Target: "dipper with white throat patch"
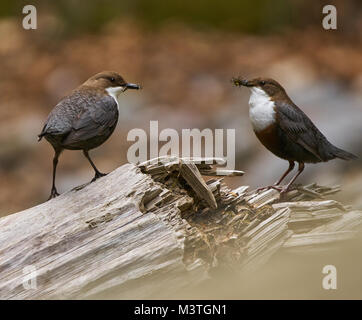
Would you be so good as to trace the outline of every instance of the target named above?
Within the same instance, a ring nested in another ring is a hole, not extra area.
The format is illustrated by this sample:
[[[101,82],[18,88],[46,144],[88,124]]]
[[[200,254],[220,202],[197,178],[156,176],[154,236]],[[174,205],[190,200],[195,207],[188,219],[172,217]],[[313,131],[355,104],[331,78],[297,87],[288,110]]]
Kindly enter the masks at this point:
[[[284,89],[277,81],[267,78],[257,78],[249,81],[244,79],[237,78],[233,78],[232,81],[236,86],[245,86],[251,88],[251,94],[249,102],[249,114],[253,129],[257,137],[266,148],[277,156],[281,158],[289,161],[289,168],[274,185],[258,189],[274,188],[282,193],[288,192],[292,184],[304,169],[304,163],[312,163],[325,162],[337,158],[345,160],[349,160],[357,158],[356,156],[332,145],[313,123],[304,112],[295,105],[289,97]],[[299,166],[298,171],[286,186],[279,186],[284,179],[294,168],[295,162],[298,162]]]
[[[105,175],[98,170],[89,155],[89,150],[93,149],[99,146],[107,140],[113,132],[117,124],[119,112],[118,95],[128,89],[140,89],[140,85],[128,83],[116,72],[106,71],[97,74],[90,78],[84,83],[73,91],[56,105],[50,113],[41,132],[38,136],[40,141],[43,137],[53,146],[55,153],[53,161],[53,178],[50,199],[59,195],[55,186],[55,178],[59,155],[64,149],[75,150],[82,150],[95,172],[92,182]]]

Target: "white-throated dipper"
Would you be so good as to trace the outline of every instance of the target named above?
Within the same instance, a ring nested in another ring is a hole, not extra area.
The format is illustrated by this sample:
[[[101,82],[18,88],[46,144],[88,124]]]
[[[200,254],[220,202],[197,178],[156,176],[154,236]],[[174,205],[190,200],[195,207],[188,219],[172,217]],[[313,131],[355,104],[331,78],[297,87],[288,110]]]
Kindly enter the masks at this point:
[[[232,81],[236,86],[245,86],[251,88],[251,94],[249,102],[249,114],[253,129],[257,137],[264,146],[275,155],[281,158],[289,161],[289,167],[281,177],[274,185],[259,189],[273,188],[283,193],[287,192],[292,184],[304,169],[304,163],[312,163],[325,162],[337,158],[345,160],[350,160],[358,157],[331,144],[301,109],[293,103],[282,86],[275,80],[267,78],[257,78],[249,81],[244,79],[237,78],[233,78]],[[299,166],[297,173],[286,186],[281,187],[280,184],[283,180],[294,168],[295,162],[298,162]]]
[[[113,132],[117,124],[119,112],[118,111],[118,95],[128,89],[140,89],[141,87],[136,84],[127,83],[118,73],[110,71],[104,71],[93,76],[61,100],[53,109],[50,113],[41,132],[38,136],[40,141],[43,137],[53,146],[55,153],[53,160],[53,172],[52,185],[50,199],[59,195],[55,186],[56,169],[60,153],[65,149],[74,150],[82,150],[95,172],[95,176],[92,181],[105,175],[98,170],[89,155],[89,150],[93,149],[99,146],[107,140]]]

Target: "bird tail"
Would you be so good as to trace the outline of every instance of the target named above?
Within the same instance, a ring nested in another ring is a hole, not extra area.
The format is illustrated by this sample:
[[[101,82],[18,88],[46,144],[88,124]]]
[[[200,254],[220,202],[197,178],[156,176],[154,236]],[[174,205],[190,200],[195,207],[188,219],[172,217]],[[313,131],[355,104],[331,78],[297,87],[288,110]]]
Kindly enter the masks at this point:
[[[351,160],[359,158],[355,155],[351,153],[341,149],[334,146],[333,147],[333,155],[337,158],[339,158],[345,160]]]
[[[46,136],[46,130],[47,122],[43,127],[42,131],[41,132],[38,136],[38,142],[42,139],[45,134]]]

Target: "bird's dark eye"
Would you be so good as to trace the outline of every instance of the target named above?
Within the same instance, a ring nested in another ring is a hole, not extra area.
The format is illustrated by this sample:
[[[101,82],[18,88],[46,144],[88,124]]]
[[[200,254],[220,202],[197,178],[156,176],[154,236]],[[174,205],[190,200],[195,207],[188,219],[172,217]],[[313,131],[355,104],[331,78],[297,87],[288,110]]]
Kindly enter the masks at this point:
[[[260,81],[260,83],[262,86],[266,84],[266,82],[264,81]]]
[[[111,82],[115,82],[115,78],[113,77],[111,77],[110,80]]]

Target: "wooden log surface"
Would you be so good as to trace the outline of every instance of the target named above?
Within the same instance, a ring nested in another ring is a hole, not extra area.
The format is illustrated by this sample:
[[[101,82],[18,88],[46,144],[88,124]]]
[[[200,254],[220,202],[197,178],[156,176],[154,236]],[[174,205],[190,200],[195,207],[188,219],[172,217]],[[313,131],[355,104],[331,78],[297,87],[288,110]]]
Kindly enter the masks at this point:
[[[321,247],[327,250],[337,243],[353,237],[362,223],[362,212],[351,209],[334,200],[328,200],[327,196],[339,191],[338,187],[323,187],[315,184],[299,187],[281,200],[278,191],[270,190],[260,192],[250,191],[243,185],[231,191],[224,183],[219,175],[204,182],[200,173],[210,173],[215,176],[216,161],[210,164],[206,161],[186,161],[171,156],[137,165],[130,164],[124,165],[93,183],[83,185],[35,207],[4,217],[0,219],[0,299],[7,299],[106,298],[149,298],[166,288],[168,294],[197,285],[209,278],[211,270],[226,266],[236,272],[255,270],[266,262],[277,252],[283,250],[299,250],[305,252]],[[36,271],[36,288],[24,288],[28,267]],[[242,171],[228,172],[227,175],[241,175]]]

